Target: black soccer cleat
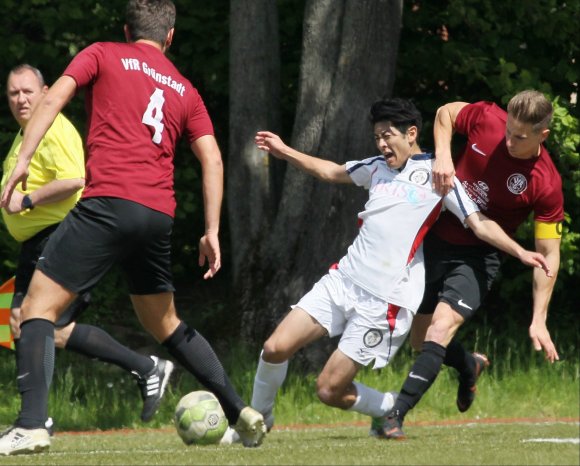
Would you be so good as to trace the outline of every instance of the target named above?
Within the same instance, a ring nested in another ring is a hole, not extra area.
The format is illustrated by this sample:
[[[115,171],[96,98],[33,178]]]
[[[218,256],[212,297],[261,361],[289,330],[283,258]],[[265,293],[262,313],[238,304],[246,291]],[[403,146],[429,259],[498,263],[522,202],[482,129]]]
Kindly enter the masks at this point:
[[[475,360],[475,376],[472,380],[466,381],[460,377],[459,380],[459,384],[456,402],[458,410],[463,413],[469,409],[473,403],[476,393],[476,384],[479,377],[487,366],[491,365],[486,355],[478,353],[472,353],[472,355]]]
[[[160,359],[155,356],[150,356],[155,364],[154,368],[146,375],[142,377],[138,377],[138,383],[143,401],[143,407],[141,415],[142,421],[147,422],[153,417],[159,407],[167,384],[174,367],[171,361]]]
[[[390,440],[404,440],[408,437],[405,434],[402,429],[402,420],[400,417],[398,410],[392,410],[386,414],[383,420],[383,430],[382,435],[377,435],[377,438],[385,439]]]

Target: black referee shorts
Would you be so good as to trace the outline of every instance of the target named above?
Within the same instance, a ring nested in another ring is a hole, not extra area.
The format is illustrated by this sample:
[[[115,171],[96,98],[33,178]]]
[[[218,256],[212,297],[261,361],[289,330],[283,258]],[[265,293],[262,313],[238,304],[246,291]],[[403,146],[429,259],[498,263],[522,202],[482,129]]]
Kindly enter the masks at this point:
[[[75,206],[50,238],[36,266],[50,278],[69,290],[79,294],[89,292],[114,264],[119,264],[128,281],[129,293],[136,295],[155,294],[163,292],[174,291],[171,272],[171,248],[170,239],[174,220],[169,216],[134,202],[117,198],[101,197],[83,199]]]
[[[440,239],[435,233],[429,233],[424,242],[425,270],[425,289],[422,302],[418,310],[418,314],[433,314],[436,306],[441,301],[447,303],[467,321],[476,311],[489,291],[501,264],[500,253],[494,248],[490,246],[468,246],[452,244]]]
[[[44,229],[28,240],[22,242],[15,277],[15,289],[11,305],[11,308],[20,308],[23,300],[28,290],[38,259],[41,255],[46,244],[51,236],[60,224],[54,224]],[[56,322],[56,327],[65,327],[73,321],[77,319],[82,312],[86,309],[90,301],[90,293],[85,293],[78,296],[64,312]]]

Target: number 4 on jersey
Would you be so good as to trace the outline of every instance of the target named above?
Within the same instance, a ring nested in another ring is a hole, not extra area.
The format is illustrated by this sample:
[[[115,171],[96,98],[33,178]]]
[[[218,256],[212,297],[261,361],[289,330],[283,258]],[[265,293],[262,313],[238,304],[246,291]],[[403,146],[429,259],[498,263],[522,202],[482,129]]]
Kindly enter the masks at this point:
[[[162,120],[164,115],[162,110],[165,100],[162,89],[156,88],[150,99],[148,106],[142,117],[142,123],[152,127],[155,131],[151,140],[156,144],[160,144],[162,139],[162,134],[164,127]]]

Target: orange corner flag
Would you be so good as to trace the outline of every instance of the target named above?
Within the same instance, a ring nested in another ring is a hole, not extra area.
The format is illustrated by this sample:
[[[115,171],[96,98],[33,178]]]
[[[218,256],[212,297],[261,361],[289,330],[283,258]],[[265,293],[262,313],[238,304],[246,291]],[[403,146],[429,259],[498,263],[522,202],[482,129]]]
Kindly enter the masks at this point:
[[[9,323],[10,315],[10,310],[12,299],[14,292],[14,284],[15,278],[13,277],[0,285],[0,346],[14,350],[13,336],[11,332]]]

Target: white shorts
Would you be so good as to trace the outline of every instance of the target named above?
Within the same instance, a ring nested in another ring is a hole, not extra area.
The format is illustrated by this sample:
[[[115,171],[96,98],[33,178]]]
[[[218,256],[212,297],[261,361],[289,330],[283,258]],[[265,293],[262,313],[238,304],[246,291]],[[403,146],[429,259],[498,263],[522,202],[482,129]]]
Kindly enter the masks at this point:
[[[330,270],[328,274],[321,278],[307,294],[294,306],[303,309],[323,326],[331,337],[342,334],[338,347],[343,353],[356,362],[366,366],[374,360],[373,369],[378,369],[387,365],[404,342],[410,329],[414,314],[409,310],[389,303],[373,295],[352,282],[347,276],[338,270]]]

